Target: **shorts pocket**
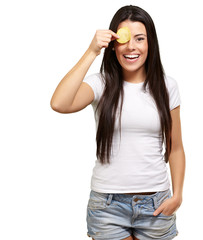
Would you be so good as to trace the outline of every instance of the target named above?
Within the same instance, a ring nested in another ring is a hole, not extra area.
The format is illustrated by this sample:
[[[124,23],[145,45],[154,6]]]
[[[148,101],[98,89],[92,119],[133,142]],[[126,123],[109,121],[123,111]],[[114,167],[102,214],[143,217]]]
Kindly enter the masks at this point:
[[[157,202],[155,210],[164,202],[168,199],[171,198],[171,191],[169,188],[169,190],[162,192],[161,191],[157,197]],[[170,217],[174,216],[175,213],[174,213],[171,215],[166,215],[161,212],[159,215],[160,216],[166,217]]]
[[[107,203],[107,194],[99,193],[92,191],[91,190],[90,197],[88,202],[88,206],[87,207],[92,210],[100,210],[104,209],[108,206]]]
[[[89,199],[88,204],[88,208],[94,210],[99,209],[102,210],[100,209],[105,209],[107,206],[106,202],[93,200],[94,199]]]

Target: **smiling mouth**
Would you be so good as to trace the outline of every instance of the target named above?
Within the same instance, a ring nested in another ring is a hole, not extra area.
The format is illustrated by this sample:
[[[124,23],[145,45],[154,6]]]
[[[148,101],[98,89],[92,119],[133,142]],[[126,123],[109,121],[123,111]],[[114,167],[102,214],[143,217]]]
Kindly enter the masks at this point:
[[[137,59],[138,59],[140,55],[124,55],[125,58],[128,59],[132,60]]]

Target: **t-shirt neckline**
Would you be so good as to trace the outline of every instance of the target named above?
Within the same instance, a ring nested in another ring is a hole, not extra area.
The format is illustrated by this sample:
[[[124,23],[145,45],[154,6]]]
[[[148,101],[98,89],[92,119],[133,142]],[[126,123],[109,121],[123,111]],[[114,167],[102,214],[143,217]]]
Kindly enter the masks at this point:
[[[130,82],[124,80],[124,83],[128,85],[130,85],[139,86],[144,84],[144,80],[143,82],[136,83]]]

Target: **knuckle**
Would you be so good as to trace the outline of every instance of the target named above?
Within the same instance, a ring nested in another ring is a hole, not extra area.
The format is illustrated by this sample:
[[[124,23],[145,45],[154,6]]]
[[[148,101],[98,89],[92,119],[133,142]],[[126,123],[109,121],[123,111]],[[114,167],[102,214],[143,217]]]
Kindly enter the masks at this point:
[[[98,47],[101,48],[103,47],[102,43],[98,43]]]

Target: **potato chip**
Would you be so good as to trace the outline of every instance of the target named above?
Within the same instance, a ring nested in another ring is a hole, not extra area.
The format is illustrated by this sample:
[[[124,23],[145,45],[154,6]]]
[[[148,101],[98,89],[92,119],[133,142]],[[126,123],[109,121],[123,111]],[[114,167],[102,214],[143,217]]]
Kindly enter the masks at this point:
[[[120,43],[124,43],[128,42],[131,38],[131,33],[128,27],[124,27],[120,28],[117,32],[117,35],[121,38],[115,39]]]

